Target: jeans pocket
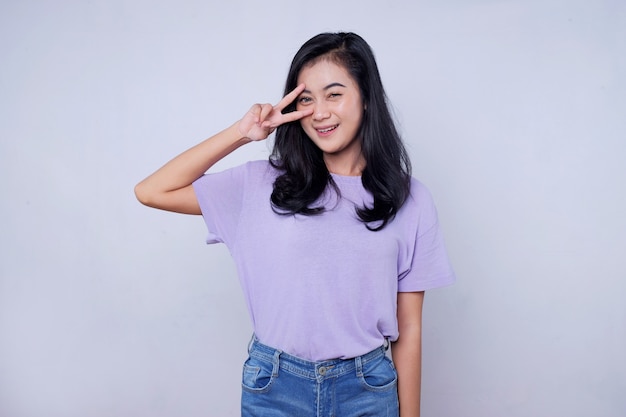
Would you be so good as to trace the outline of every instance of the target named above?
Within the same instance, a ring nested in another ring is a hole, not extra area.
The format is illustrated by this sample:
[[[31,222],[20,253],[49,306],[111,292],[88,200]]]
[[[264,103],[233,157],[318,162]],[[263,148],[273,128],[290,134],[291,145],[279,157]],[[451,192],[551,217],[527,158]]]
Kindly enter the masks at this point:
[[[242,388],[248,392],[259,393],[267,392],[270,388],[274,379],[273,370],[273,364],[268,361],[261,360],[251,357],[244,363],[242,375]]]
[[[378,359],[363,364],[362,369],[362,374],[360,377],[361,382],[367,390],[382,391],[393,389],[395,389],[397,384],[397,372],[391,360],[387,356],[383,356]]]

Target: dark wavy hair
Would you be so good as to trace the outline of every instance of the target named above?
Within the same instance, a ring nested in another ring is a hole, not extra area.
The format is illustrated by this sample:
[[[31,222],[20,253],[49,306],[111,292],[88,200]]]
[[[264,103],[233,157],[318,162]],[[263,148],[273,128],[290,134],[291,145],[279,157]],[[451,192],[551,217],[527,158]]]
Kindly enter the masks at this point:
[[[373,52],[364,39],[353,33],[321,33],[307,41],[295,55],[290,67],[285,86],[285,95],[297,87],[298,76],[303,68],[325,58],[345,68],[359,86],[364,108],[361,126],[357,134],[361,142],[362,151],[366,164],[361,176],[362,185],[374,196],[372,206],[357,207],[356,212],[360,220],[372,231],[381,230],[392,220],[409,195],[410,187],[411,166],[407,153],[396,128],[388,107],[385,93]],[[311,215],[322,214],[324,206],[311,207],[329,185],[339,194],[339,189],[333,180],[324,162],[322,152],[306,134],[298,121],[282,125],[277,128],[273,150],[270,156],[270,164],[283,172],[274,182],[271,202],[273,210],[280,214],[296,214]],[[295,102],[286,107],[283,112],[295,111]]]

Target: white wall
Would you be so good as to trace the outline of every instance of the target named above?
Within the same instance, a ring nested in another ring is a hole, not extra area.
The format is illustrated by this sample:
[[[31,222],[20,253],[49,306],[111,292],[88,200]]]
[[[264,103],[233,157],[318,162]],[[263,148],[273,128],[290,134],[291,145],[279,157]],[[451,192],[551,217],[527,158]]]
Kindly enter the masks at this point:
[[[382,75],[413,157],[415,175],[429,185],[437,201],[448,244],[459,279],[455,286],[429,292],[425,309],[423,417],[620,417],[626,414],[626,302],[626,168],[626,3],[619,1],[512,0],[418,1],[229,1],[26,1],[0,2],[0,417],[119,417],[238,416],[239,376],[250,328],[232,263],[224,246],[205,246],[203,220],[150,210],[137,204],[131,192],[134,184],[172,156],[235,121],[254,101],[278,101],[290,59],[302,42],[320,31],[344,29],[361,33],[376,51]],[[268,156],[267,145],[256,143],[223,160],[221,167]]]

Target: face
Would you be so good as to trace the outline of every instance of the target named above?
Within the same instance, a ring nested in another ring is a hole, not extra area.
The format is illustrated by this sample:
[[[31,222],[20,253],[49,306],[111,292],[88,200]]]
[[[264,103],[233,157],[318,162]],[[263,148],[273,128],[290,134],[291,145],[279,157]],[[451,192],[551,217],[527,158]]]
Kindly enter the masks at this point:
[[[361,151],[361,141],[357,136],[362,120],[364,109],[360,92],[358,85],[344,67],[328,60],[322,59],[311,65],[303,67],[298,78],[298,84],[305,83],[305,89],[297,99],[297,110],[313,109],[313,114],[300,120],[301,126],[311,140],[323,151],[325,160],[330,171],[333,173],[332,164],[345,171],[347,167],[354,168],[358,166],[362,169],[364,161]]]

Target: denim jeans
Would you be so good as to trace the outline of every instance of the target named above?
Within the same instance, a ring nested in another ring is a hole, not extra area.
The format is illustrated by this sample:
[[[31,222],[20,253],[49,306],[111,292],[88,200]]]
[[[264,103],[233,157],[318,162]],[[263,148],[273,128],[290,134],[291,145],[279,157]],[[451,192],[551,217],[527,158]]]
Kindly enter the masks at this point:
[[[385,354],[386,347],[382,347],[357,358],[346,360],[340,359],[316,362],[312,362],[286,354],[276,349],[264,345],[254,340],[249,347],[249,357],[243,366],[241,414],[245,417],[398,417],[397,374],[392,362]]]

